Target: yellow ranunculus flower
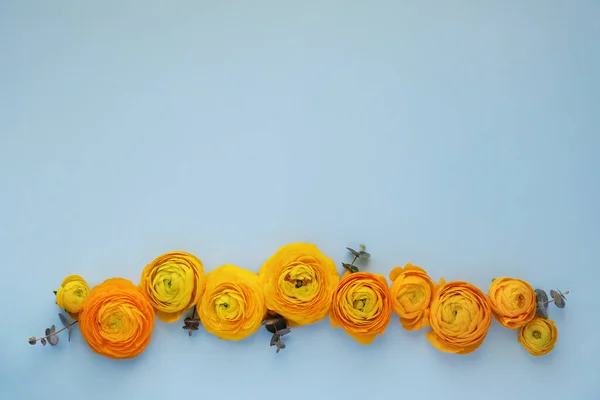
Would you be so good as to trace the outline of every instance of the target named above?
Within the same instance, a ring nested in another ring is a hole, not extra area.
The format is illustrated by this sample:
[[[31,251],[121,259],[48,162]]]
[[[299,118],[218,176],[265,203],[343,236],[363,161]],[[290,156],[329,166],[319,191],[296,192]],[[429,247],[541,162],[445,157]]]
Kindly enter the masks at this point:
[[[330,317],[331,326],[336,328],[341,326],[349,335],[361,344],[366,345],[372,343],[378,334],[382,336],[391,319],[392,307],[387,281],[383,275],[361,272],[352,273],[347,272],[343,277],[334,293]]]
[[[156,315],[164,322],[175,322],[188,310],[199,302],[203,293],[206,279],[201,260],[192,254],[180,251],[174,251],[159,256],[144,268],[141,278],[140,286],[156,311]]]
[[[314,244],[294,243],[282,247],[262,265],[258,273],[263,287],[267,308],[281,315],[286,319],[289,326],[294,327],[313,323],[322,319],[329,313],[333,293],[340,279],[334,262],[323,254]]]
[[[535,317],[535,318],[520,328],[518,334],[518,341],[531,355],[536,356],[544,355],[552,351],[556,342],[558,339],[558,331],[553,321],[540,317]]]
[[[89,287],[85,280],[80,275],[69,275],[64,279],[56,293],[56,304],[67,312],[72,318],[76,320],[84,302],[90,291]]]
[[[494,316],[498,323],[507,328],[514,329],[524,325],[533,319],[536,313],[536,297],[534,289],[526,282],[519,279],[503,277],[493,280],[488,292],[488,295]]]
[[[450,353],[465,354],[471,353],[483,343],[492,321],[492,311],[488,299],[483,292],[471,284],[460,281],[444,283],[437,291],[430,309],[430,322],[432,329],[426,336],[430,343],[439,350]]]
[[[206,287],[202,299],[201,304],[198,308],[200,320],[207,331],[222,339],[231,340],[241,340],[257,331],[266,315],[267,311],[263,294],[258,275],[252,272],[233,265],[224,265],[212,271],[207,276]]]
[[[429,315],[430,305],[435,295],[437,285],[431,280],[426,271],[419,267],[408,263],[404,268],[400,267],[394,268],[390,273],[390,280],[393,282],[390,288],[393,309],[399,316],[404,329],[409,330],[418,330],[423,326],[429,326]]]

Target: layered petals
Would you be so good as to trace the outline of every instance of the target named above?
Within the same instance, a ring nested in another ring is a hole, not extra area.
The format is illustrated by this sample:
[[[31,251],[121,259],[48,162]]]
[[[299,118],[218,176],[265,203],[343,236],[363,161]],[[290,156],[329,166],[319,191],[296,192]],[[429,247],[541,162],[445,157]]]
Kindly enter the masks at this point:
[[[422,326],[430,326],[429,319],[430,306],[438,286],[431,280],[426,271],[419,267],[408,263],[404,268],[400,267],[394,268],[390,273],[390,279],[392,283],[390,290],[392,302],[392,307],[395,313],[400,316],[400,320],[405,330],[419,330]]]
[[[553,321],[551,320],[540,317],[536,317],[520,328],[518,334],[518,341],[532,356],[541,356],[547,354],[553,350],[555,344],[558,339],[558,331]]]
[[[333,293],[339,281],[339,276],[334,261],[327,257],[313,244],[301,243],[294,243],[282,247],[262,265],[258,273],[263,287],[266,304],[268,309],[283,316],[287,321],[289,326],[294,327],[314,323],[324,318],[329,313]]]
[[[115,359],[124,359],[133,358],[141,354],[151,340],[154,323],[155,312],[151,304],[138,287],[128,280],[120,278],[111,278],[93,288],[86,300],[80,313],[79,326],[82,335],[92,350],[101,355]]]
[[[498,323],[507,328],[515,329],[526,324],[533,319],[536,313],[536,296],[533,288],[526,282],[519,279],[505,277],[501,277],[493,280],[491,285],[488,291],[488,295],[494,316]]]
[[[384,276],[365,272],[348,273],[343,276],[334,294],[330,316],[331,323],[334,328],[341,327],[352,337],[360,343],[365,345],[372,343],[378,334],[382,336],[390,321],[392,310],[392,302],[387,282]]]
[[[258,275],[252,272],[233,265],[224,265],[208,273],[206,287],[198,311],[202,324],[207,331],[222,339],[231,340],[241,340],[258,330],[267,312],[264,296]]]
[[[437,291],[430,308],[430,322],[432,330],[426,336],[433,346],[441,351],[460,354],[467,354],[473,352],[483,343],[492,321],[492,312],[488,299],[482,291],[467,282],[454,281],[443,284]]]
[[[192,254],[180,251],[165,253],[158,257],[145,267],[141,277],[140,286],[156,311],[157,316],[164,322],[168,323],[177,321],[185,311],[199,303],[205,286],[205,276],[202,261]]]

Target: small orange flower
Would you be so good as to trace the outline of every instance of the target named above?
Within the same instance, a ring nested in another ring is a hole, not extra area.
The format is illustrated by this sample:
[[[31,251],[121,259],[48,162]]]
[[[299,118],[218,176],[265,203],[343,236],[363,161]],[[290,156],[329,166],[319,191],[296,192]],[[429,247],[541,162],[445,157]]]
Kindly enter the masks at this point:
[[[488,291],[488,295],[494,316],[498,323],[507,328],[515,329],[526,324],[534,318],[536,311],[536,296],[533,288],[526,282],[518,279],[502,277],[493,280],[491,285]]]
[[[518,341],[532,356],[541,356],[547,354],[553,350],[555,344],[558,339],[558,331],[553,321],[540,317],[535,317],[535,318],[520,328],[518,334]]]
[[[461,281],[447,282],[438,289],[431,305],[430,314],[430,321],[432,329],[426,336],[433,346],[441,351],[460,354],[467,354],[473,352],[483,343],[492,321],[492,312],[488,299],[483,292],[471,284]]]
[[[394,268],[390,273],[390,279],[393,282],[390,289],[393,310],[400,316],[400,320],[405,330],[418,330],[423,326],[430,326],[429,317],[430,305],[435,295],[438,286],[431,280],[426,271],[419,267],[408,263],[404,268],[400,267]]]
[[[115,359],[122,359],[133,358],[139,355],[150,342],[154,324],[155,314],[153,307],[142,291],[130,281],[122,278],[111,278],[93,288],[87,298],[79,315],[79,327],[82,335],[92,350],[101,355]]]
[[[353,273],[347,272],[342,279],[334,292],[330,316],[331,325],[336,328],[341,326],[348,334],[360,343],[365,345],[372,343],[378,334],[382,335],[389,323],[392,311],[392,304],[388,285],[384,276],[365,272],[359,272]]]

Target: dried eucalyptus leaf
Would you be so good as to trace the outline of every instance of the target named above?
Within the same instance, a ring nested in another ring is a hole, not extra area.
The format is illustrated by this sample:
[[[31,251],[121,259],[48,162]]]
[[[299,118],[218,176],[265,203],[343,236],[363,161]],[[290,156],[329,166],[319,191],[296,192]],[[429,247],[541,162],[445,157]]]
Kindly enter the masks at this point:
[[[358,257],[359,256],[359,252],[351,248],[347,247],[345,248],[352,253],[355,257]]]
[[[58,315],[65,328],[70,329],[71,327],[67,319],[64,314],[60,313]]]
[[[48,336],[52,333],[50,328],[46,328],[45,332],[45,336]]]
[[[47,342],[45,338],[41,338],[40,341],[43,346],[44,346],[48,343]]]
[[[351,266],[350,271],[351,273],[355,273],[360,271],[359,270],[358,267],[354,266]]]
[[[55,325],[52,325],[50,329],[52,334],[54,334],[56,330]]]
[[[287,323],[283,317],[279,316],[277,317],[272,318],[275,319],[279,319],[277,320],[279,321],[274,324],[266,324],[265,327],[270,333],[274,333],[278,331],[279,330],[284,329],[287,327]]]
[[[281,340],[278,344],[278,346],[281,350],[282,349],[286,348],[286,344],[282,341]]]
[[[547,304],[548,298],[546,293],[544,290],[540,289],[535,289],[536,299],[536,315],[548,319]]]
[[[57,291],[55,290],[54,289],[53,293],[56,297],[57,294]]]
[[[35,345],[37,340],[38,339],[34,336],[33,336],[31,337],[30,337],[28,342],[29,342],[30,345]]]
[[[69,327],[68,332],[68,342],[70,342],[71,334],[71,330]]]
[[[359,258],[364,259],[368,259],[370,256],[371,255],[367,252],[362,251],[362,252],[359,253]]]
[[[279,342],[280,338],[279,335],[273,334],[270,341],[270,346],[274,346],[275,345]]]
[[[283,336],[290,333],[292,331],[288,328],[284,328],[286,329],[282,329],[275,332],[276,335]]]
[[[279,318],[269,318],[271,319],[267,319],[262,322],[262,325],[273,325],[277,324],[280,320]]]
[[[558,292],[554,290],[552,290],[551,289],[550,294],[554,301],[554,304],[559,308],[564,308],[566,304],[565,303],[565,299],[563,295]]]
[[[58,336],[53,334],[48,337],[48,342],[49,340],[50,345],[54,346],[58,344],[59,340]]]
[[[185,325],[187,326],[182,326],[182,328],[187,330],[191,329],[191,326]]]
[[[343,267],[347,269],[349,269],[353,266],[351,264],[342,262]]]

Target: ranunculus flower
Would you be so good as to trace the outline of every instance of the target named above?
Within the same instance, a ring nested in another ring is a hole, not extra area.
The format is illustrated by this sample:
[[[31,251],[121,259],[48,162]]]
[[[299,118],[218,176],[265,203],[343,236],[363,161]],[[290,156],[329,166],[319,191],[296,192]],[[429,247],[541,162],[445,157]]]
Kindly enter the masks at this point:
[[[294,327],[313,323],[322,319],[327,315],[331,307],[332,295],[339,281],[339,274],[336,269],[334,261],[323,254],[314,244],[294,243],[282,247],[262,265],[258,273],[263,287],[267,308],[283,316],[287,321],[289,326]]]
[[[405,330],[418,330],[423,326],[429,326],[429,311],[431,302],[434,298],[437,286],[423,269],[408,263],[404,268],[400,267],[393,268],[390,273],[389,277],[392,282],[390,289],[393,310],[400,316],[400,320]]]
[[[531,355],[536,356],[544,355],[553,350],[555,344],[558,339],[558,331],[553,321],[540,317],[535,317],[535,318],[520,328],[518,332],[518,341]]]
[[[488,299],[483,292],[471,284],[460,281],[454,281],[443,284],[437,291],[430,308],[430,322],[432,329],[426,336],[433,346],[441,351],[460,354],[467,354],[473,352],[483,343],[492,321],[492,312]]]
[[[72,318],[76,320],[78,319],[78,315],[84,302],[90,291],[89,287],[85,280],[80,275],[68,275],[62,282],[60,287],[56,293],[56,304],[67,312]]]
[[[183,313],[199,303],[205,286],[205,275],[201,260],[189,253],[178,251],[162,254],[145,267],[142,273],[140,286],[154,307],[157,315],[162,321],[168,323],[177,321]]]
[[[207,331],[222,339],[231,340],[240,340],[250,335],[258,330],[267,313],[263,292],[258,275],[252,272],[233,265],[224,265],[212,271],[207,276],[206,287],[198,310],[202,324]]]
[[[92,350],[101,355],[115,359],[123,359],[136,357],[144,350],[150,341],[154,325],[155,313],[152,305],[142,291],[130,281],[122,278],[113,278],[105,281],[92,289],[84,304],[80,313],[79,326],[82,335]]]
[[[383,275],[361,272],[351,273],[347,272],[343,277],[334,293],[330,316],[331,325],[336,328],[341,326],[355,340],[364,345],[372,343],[378,334],[382,335],[389,323],[392,311],[392,303],[387,281]]]
[[[498,323],[507,328],[515,329],[525,324],[534,318],[536,311],[536,296],[533,288],[527,282],[517,279],[505,277],[501,277],[493,280],[491,285],[488,291],[488,295],[494,316]]]

